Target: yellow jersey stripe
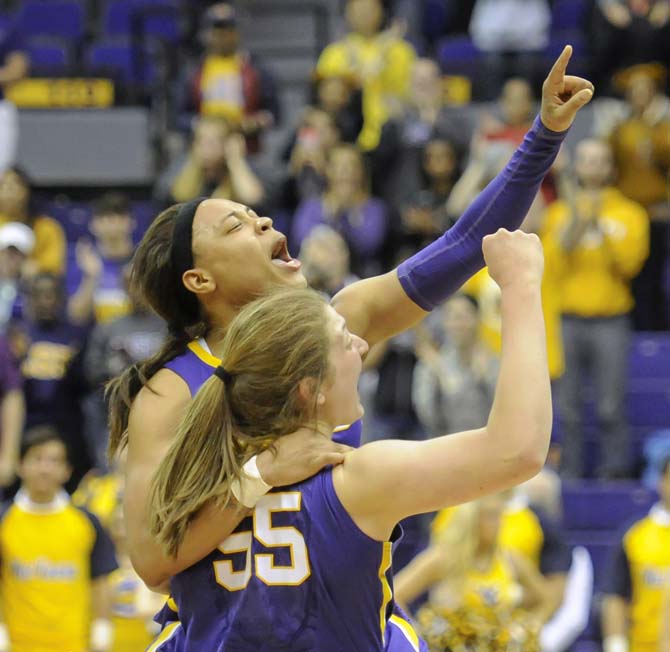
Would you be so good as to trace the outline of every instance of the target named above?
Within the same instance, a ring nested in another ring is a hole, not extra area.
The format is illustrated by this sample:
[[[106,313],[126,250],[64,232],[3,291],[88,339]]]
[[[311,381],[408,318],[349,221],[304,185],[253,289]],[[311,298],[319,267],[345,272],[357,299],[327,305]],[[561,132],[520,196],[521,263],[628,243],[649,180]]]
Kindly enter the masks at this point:
[[[171,639],[176,633],[181,624],[179,621],[175,621],[168,624],[158,636],[154,642],[147,648],[146,652],[156,652],[160,647],[164,643]]]
[[[406,620],[395,614],[390,617],[389,621],[399,628],[412,647],[415,652],[419,652],[420,649],[419,644],[419,639],[412,625]]]
[[[178,607],[174,598],[170,596],[166,601],[167,607],[171,610],[176,613],[178,613]]]
[[[333,432],[340,432],[349,429],[351,426],[351,424],[346,424],[348,425],[342,425],[335,428]]]
[[[213,355],[201,346],[202,345],[196,340],[189,343],[188,347],[199,359],[207,364],[212,367],[216,368],[221,364],[221,360]]]
[[[390,569],[392,561],[391,556],[391,542],[387,541],[383,543],[382,559],[380,564],[378,576],[382,586],[382,603],[380,609],[380,628],[383,643],[385,640],[385,633],[387,620],[386,613],[387,606],[392,598],[392,592],[385,573]]]

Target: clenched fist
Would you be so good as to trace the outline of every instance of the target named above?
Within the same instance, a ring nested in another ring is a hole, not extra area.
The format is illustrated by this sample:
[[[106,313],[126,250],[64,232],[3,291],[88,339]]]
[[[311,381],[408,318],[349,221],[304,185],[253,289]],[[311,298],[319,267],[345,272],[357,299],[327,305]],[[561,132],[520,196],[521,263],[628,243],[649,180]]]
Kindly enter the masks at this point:
[[[519,230],[512,232],[502,228],[494,234],[486,236],[483,241],[483,253],[490,275],[502,289],[518,283],[541,285],[544,266],[543,248],[536,234],[528,234]]]

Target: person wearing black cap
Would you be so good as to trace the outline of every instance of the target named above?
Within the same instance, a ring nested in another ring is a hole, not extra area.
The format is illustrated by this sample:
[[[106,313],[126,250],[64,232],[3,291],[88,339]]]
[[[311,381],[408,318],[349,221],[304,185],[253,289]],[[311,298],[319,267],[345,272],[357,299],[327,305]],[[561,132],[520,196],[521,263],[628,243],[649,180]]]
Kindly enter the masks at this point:
[[[258,65],[254,58],[242,48],[236,13],[233,7],[226,3],[218,3],[211,6],[205,14],[203,28],[204,55],[196,69],[189,76],[186,109],[201,115],[225,118],[232,126],[240,129],[247,137],[250,150],[255,152],[258,148],[257,137],[261,132],[279,121],[279,104],[276,87],[272,76]]]

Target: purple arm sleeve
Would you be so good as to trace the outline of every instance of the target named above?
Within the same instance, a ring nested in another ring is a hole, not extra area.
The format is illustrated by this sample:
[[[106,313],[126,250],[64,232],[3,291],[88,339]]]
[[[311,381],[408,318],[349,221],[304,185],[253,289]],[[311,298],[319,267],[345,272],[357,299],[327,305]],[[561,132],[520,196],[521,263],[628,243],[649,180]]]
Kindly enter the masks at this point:
[[[506,166],[476,198],[451,229],[438,239],[398,266],[398,277],[407,295],[424,310],[430,311],[463,285],[465,281],[484,266],[482,243],[484,236],[495,232],[500,228],[517,229],[525,217],[545,175],[549,171],[567,131],[558,133],[545,128],[538,116],[521,144]]]

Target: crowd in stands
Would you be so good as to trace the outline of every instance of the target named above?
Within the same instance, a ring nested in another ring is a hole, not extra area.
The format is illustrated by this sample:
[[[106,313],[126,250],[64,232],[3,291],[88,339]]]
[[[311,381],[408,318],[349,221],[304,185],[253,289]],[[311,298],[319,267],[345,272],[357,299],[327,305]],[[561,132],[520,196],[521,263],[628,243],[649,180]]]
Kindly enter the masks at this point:
[[[8,502],[0,517],[0,609],[8,629],[0,628],[0,651],[38,649],[130,652],[146,647],[156,630],[150,616],[161,604],[136,576],[124,549],[121,510],[123,460],[108,463],[104,384],[128,366],[155,353],[165,335],[165,324],[128,291],[132,254],[151,216],[168,204],[207,195],[234,199],[276,220],[312,287],[331,297],[350,282],[389,270],[445,231],[505,164],[536,117],[541,80],[558,45],[574,44],[573,68],[596,82],[596,100],[546,178],[522,228],[541,237],[545,258],[543,302],[556,420],[548,467],[527,486],[435,515],[407,520],[405,539],[395,558],[397,600],[411,610],[432,652],[460,649],[563,651],[650,652],[670,652],[670,97],[670,3],[665,0],[341,0],[342,37],[322,46],[301,111],[289,115],[281,110],[281,86],[268,65],[246,49],[239,18],[241,3],[164,2],[183,14],[186,41],[174,84],[174,131],[185,143],[156,173],[154,185],[141,198],[127,189],[101,189],[95,201],[67,201],[32,183],[28,173],[16,165],[17,114],[3,94],[28,75],[35,42],[24,26],[31,2],[5,2],[6,15],[0,20],[0,488]],[[363,438],[424,438],[483,426],[493,398],[501,343],[500,290],[484,269],[416,329],[370,351],[360,389],[367,408]],[[602,493],[626,479],[625,491],[639,498],[592,527],[560,500],[564,492],[579,494],[585,477]],[[25,621],[27,603],[52,616],[44,642]],[[92,581],[63,581],[63,593],[39,591],[41,580],[81,575]],[[76,224],[69,212],[77,205],[85,220]],[[23,564],[32,552],[45,563]],[[109,7],[140,0],[114,0]]]

